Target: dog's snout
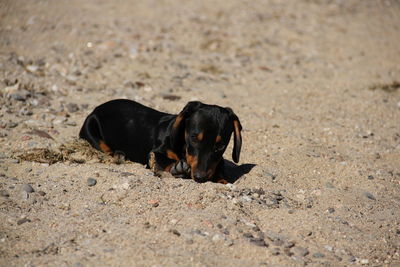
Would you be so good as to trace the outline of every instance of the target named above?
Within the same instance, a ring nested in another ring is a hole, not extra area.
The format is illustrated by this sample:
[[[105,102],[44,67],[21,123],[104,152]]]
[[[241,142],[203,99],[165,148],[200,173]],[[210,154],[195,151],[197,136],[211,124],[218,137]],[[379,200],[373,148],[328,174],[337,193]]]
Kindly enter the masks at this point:
[[[201,182],[199,183],[206,182],[208,179],[206,172],[197,172],[193,173],[193,179],[197,182]]]

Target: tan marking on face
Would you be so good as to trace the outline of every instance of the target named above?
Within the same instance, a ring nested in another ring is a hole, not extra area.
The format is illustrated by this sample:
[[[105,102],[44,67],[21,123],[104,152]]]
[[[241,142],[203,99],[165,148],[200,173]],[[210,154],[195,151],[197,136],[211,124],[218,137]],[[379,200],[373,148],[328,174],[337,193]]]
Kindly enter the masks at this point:
[[[107,154],[111,154],[112,153],[112,149],[107,145],[103,142],[105,141],[100,140],[99,145],[100,150],[105,153]]]
[[[176,118],[174,123],[173,126],[174,129],[178,128],[183,118],[183,115],[179,114]]]
[[[191,169],[191,177],[193,177],[193,175],[197,168],[198,162],[198,158],[192,155],[190,155],[186,150],[186,160],[189,165],[190,165]]]
[[[170,159],[174,160],[179,161],[179,158],[176,153],[171,150],[167,150],[166,153],[167,153],[167,157]]]
[[[219,134],[216,138],[215,142],[217,143],[221,142],[222,138]]]
[[[220,178],[219,179],[215,181],[218,183],[224,184],[228,184],[228,181],[224,180],[226,179]]]
[[[197,135],[197,139],[198,141],[202,141],[204,137],[204,132],[202,132]]]

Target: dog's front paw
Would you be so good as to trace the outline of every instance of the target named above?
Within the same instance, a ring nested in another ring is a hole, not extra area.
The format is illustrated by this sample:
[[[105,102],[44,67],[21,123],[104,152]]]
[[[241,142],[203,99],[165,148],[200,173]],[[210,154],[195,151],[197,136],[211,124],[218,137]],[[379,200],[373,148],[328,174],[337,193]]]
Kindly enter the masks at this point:
[[[170,172],[174,177],[181,178],[186,178],[190,176],[190,167],[184,159],[181,160],[177,162],[171,167]]]
[[[154,174],[154,175],[159,176],[161,171],[159,166],[156,160],[156,157],[154,152],[150,152],[149,155],[149,159],[148,163],[149,167]]]

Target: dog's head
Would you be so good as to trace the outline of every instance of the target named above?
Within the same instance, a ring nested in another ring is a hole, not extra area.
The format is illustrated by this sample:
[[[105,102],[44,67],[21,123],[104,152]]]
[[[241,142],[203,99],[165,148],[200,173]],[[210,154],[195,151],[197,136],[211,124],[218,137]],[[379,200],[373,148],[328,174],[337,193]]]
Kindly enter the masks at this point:
[[[172,127],[171,141],[175,151],[183,150],[187,161],[191,168],[191,177],[198,182],[204,182],[212,179],[218,165],[221,160],[230,140],[233,131],[234,134],[234,145],[232,155],[233,161],[238,163],[242,144],[241,131],[242,127],[238,118],[231,108],[225,108],[214,105],[207,105],[196,101],[194,102],[189,102],[177,116]]]

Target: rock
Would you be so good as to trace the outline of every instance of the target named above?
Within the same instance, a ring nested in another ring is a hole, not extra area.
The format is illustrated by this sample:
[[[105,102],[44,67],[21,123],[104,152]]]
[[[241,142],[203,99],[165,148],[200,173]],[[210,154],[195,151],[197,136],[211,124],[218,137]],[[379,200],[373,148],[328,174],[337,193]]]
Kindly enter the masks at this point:
[[[326,256],[322,253],[317,252],[313,254],[313,257],[316,258],[323,258]]]
[[[28,184],[24,184],[23,186],[22,184],[22,190],[28,193],[33,193],[34,191],[34,190],[32,186]]]
[[[225,185],[226,187],[233,191],[237,189],[237,187],[233,184],[229,183]]]
[[[97,184],[97,180],[93,178],[88,178],[87,181],[87,185],[91,187],[96,185]]]
[[[68,111],[68,112],[73,113],[79,111],[79,106],[77,104],[73,103],[68,103],[66,106],[66,107]]]
[[[279,239],[277,239],[273,241],[273,244],[276,246],[282,246],[284,243],[285,242]]]
[[[170,232],[177,236],[180,236],[181,235],[179,231],[175,229],[171,229]]]
[[[18,123],[14,122],[10,122],[8,123],[7,124],[7,128],[14,128],[18,126]]]
[[[334,213],[335,211],[335,209],[331,207],[329,208],[328,209],[329,214],[330,213]]]
[[[267,231],[266,234],[267,238],[268,238],[272,241],[279,239],[280,239],[278,234],[272,231]]]
[[[295,255],[291,257],[296,263],[296,265],[303,266],[307,265],[306,264],[306,262],[302,257],[296,256]]]
[[[278,248],[272,248],[271,253],[271,254],[275,256],[280,254],[280,249]]]
[[[45,196],[47,194],[43,191],[38,191],[37,193],[41,196]]]
[[[268,245],[263,238],[251,238],[249,239],[250,243],[252,243],[254,245],[264,247],[268,247]]]
[[[368,192],[364,192],[363,195],[369,199],[373,200],[377,200],[376,199],[373,194],[372,194]]]
[[[28,200],[29,196],[29,195],[26,191],[22,191],[21,194],[23,200]]]
[[[286,241],[285,243],[284,241],[283,247],[286,248],[291,248],[295,246],[295,243],[291,241]]]
[[[360,263],[363,265],[365,265],[369,264],[369,260],[367,259],[360,259]]]
[[[368,178],[368,180],[373,180],[374,178],[374,176],[373,175],[369,175]]]
[[[357,261],[357,258],[354,256],[350,256],[348,260],[348,261],[352,263]]]
[[[10,98],[17,101],[26,101],[29,96],[30,96],[30,92],[26,90],[19,90],[15,92],[11,94],[10,93]]]
[[[222,239],[224,239],[220,236],[222,235],[216,234],[212,237],[212,241],[215,242],[217,242]]]
[[[230,239],[227,239],[224,243],[225,246],[229,247],[233,245],[234,243],[234,241]]]
[[[242,197],[243,201],[246,202],[251,202],[252,200],[253,199],[249,196],[246,195]]]
[[[252,234],[248,232],[246,233],[244,233],[243,236],[245,238],[249,238],[247,239],[254,238],[253,234]]]
[[[333,247],[328,245],[325,245],[324,248],[329,251],[332,252],[333,251]]]
[[[295,255],[303,257],[308,255],[309,253],[308,249],[303,247],[297,246],[293,248],[292,247],[292,251]]]
[[[0,195],[3,197],[9,197],[10,196],[8,192],[5,190],[0,190]]]
[[[329,182],[328,181],[325,185],[326,188],[330,189],[334,189],[335,188],[333,184]]]
[[[17,221],[17,225],[19,225],[23,224],[27,222],[31,222],[31,220],[27,218],[23,218]]]

